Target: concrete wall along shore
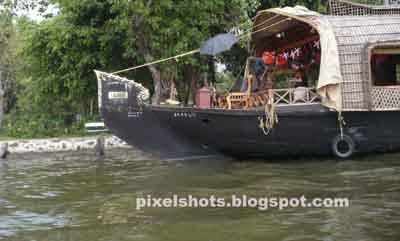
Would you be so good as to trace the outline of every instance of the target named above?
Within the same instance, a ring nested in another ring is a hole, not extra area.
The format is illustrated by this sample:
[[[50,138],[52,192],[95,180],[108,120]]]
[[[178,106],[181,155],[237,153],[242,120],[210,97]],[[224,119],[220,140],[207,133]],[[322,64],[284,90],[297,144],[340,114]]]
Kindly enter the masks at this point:
[[[26,140],[20,140],[0,141],[0,146],[7,145],[8,143],[8,151],[11,153],[39,153],[54,152],[75,151],[92,149],[96,149],[97,139],[100,137],[95,137],[69,138],[36,139]],[[112,136],[105,136],[104,139],[104,145],[105,149],[120,148],[129,148],[130,146],[120,139],[116,137]]]

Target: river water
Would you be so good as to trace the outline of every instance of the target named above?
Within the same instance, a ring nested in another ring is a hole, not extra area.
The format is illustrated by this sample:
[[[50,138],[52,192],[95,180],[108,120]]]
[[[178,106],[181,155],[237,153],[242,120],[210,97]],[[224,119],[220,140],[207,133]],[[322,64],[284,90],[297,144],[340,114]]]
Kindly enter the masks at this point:
[[[339,240],[400,240],[400,154],[375,155],[342,162],[328,159],[308,159],[277,161],[241,161],[215,160],[182,162],[168,162],[150,159],[135,151],[117,150],[107,154],[104,160],[95,158],[91,153],[70,153],[47,155],[15,156],[8,160],[0,162],[0,240],[58,241],[63,240],[79,241],[116,240],[164,240],[200,241],[241,240],[245,241],[260,240],[288,241],[301,240],[307,241],[318,240],[328,241]],[[145,208],[137,211],[135,198],[150,195],[154,197],[169,197],[174,194],[182,196],[192,195],[198,197],[216,196],[229,198],[232,194],[259,197],[297,197],[303,195],[307,197],[346,197],[350,199],[350,206],[346,208],[289,208],[282,210],[273,208],[263,211],[253,208]]]

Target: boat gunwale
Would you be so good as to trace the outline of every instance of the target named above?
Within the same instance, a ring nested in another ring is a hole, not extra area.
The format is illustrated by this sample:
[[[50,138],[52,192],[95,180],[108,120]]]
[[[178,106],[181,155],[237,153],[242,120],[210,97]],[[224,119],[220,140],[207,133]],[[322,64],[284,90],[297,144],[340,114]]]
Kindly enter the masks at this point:
[[[254,108],[248,109],[231,109],[213,108],[203,109],[205,108],[191,107],[178,106],[166,105],[147,105],[146,107],[151,111],[186,113],[212,114],[224,115],[239,116],[244,116],[265,115],[265,107]],[[328,108],[324,106],[320,103],[314,103],[308,104],[300,103],[298,104],[293,104],[289,105],[285,104],[276,105],[276,110],[278,114],[302,114],[306,113],[311,114],[309,116],[317,114],[336,113],[336,111]]]

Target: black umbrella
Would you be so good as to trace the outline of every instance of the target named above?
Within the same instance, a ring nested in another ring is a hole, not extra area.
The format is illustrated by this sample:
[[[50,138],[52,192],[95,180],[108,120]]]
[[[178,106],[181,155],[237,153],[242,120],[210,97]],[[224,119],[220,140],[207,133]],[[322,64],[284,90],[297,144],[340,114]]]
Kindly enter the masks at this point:
[[[234,44],[238,42],[238,41],[237,37],[233,34],[229,33],[224,33],[226,34],[219,34],[203,43],[200,49],[200,54],[205,55],[210,55],[214,56],[227,50],[231,49],[231,48]]]

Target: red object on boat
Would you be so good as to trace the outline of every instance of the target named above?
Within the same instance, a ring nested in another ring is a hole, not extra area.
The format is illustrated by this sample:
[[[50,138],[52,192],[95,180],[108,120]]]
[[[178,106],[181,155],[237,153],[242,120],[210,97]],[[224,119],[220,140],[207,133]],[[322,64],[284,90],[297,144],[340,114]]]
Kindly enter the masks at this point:
[[[264,52],[262,56],[262,58],[265,64],[268,65],[274,65],[275,63],[275,52]]]
[[[196,104],[198,108],[208,109],[211,108],[211,96],[212,94],[210,89],[206,87],[202,87],[204,88],[199,89],[196,94]]]
[[[276,61],[276,65],[279,67],[286,67],[288,64],[288,60],[285,54],[283,53],[281,53],[277,55]]]

